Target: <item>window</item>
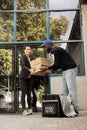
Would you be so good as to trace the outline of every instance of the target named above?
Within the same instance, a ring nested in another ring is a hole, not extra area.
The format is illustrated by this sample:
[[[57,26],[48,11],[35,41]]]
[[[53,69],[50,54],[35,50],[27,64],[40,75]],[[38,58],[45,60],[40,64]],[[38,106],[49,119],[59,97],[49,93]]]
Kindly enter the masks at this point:
[[[65,48],[71,54],[73,58],[76,62],[78,66],[79,72],[79,74],[84,74],[84,53],[83,48],[84,43],[82,39],[81,26],[81,11],[80,7],[79,0],[68,0],[66,5],[66,0],[61,0],[61,2],[59,2],[56,0],[12,0],[2,0],[0,3],[0,44],[24,44],[28,43],[34,45],[34,46],[38,45],[40,48],[40,44],[47,38],[51,38],[54,42],[56,44]]]

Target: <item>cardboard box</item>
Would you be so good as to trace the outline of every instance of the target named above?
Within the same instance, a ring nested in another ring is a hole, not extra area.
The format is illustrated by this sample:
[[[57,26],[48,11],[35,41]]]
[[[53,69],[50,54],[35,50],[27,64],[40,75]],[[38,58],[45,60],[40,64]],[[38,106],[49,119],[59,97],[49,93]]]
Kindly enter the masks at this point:
[[[36,58],[36,59],[31,61],[31,64],[32,68],[36,66],[36,65],[40,65],[49,66],[52,64],[52,61],[46,58],[42,57],[40,57]]]
[[[31,68],[35,69],[33,70],[35,71],[31,74],[34,75],[44,76],[48,73],[52,73],[51,72],[50,70],[45,71],[40,68],[51,66],[49,65],[52,65],[52,61],[46,58],[40,57],[36,58],[36,59],[31,61]]]
[[[38,68],[31,74],[34,75],[41,76],[45,76],[49,74],[50,73],[51,73],[50,69],[49,71],[42,71]]]

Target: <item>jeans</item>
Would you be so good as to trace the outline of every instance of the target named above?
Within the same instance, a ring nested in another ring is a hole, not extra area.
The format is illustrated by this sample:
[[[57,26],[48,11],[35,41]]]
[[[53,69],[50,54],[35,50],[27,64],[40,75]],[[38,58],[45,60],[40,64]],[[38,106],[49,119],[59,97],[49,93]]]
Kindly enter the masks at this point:
[[[76,81],[77,71],[77,67],[72,69],[71,69],[64,71],[63,70],[62,77],[63,77],[62,80],[62,88],[63,94],[67,96],[69,94],[71,98],[71,99],[74,109],[78,109],[78,105],[77,94],[77,85]]]

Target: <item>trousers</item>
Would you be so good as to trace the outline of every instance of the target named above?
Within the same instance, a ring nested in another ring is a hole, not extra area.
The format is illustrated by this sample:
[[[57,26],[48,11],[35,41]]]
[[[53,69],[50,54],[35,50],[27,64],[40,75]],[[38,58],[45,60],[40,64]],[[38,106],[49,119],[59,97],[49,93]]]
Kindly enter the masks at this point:
[[[25,98],[26,100],[25,96],[27,96],[27,103],[29,110],[31,107],[31,88],[32,90],[31,82],[31,78],[27,78],[29,79],[20,79],[20,83],[19,81],[20,85],[22,94],[21,97],[22,108],[25,109],[26,107],[26,101]]]
[[[74,109],[78,109],[78,105],[77,92],[77,84],[76,80],[77,72],[77,67],[75,67],[75,68],[64,71],[63,70],[62,77],[62,88],[63,94],[67,96],[69,94],[71,98],[71,99]]]

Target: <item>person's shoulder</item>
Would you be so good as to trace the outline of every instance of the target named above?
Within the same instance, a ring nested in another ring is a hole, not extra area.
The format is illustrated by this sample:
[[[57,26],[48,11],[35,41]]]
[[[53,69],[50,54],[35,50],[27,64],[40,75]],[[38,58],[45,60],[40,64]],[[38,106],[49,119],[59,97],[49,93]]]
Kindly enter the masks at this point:
[[[57,49],[61,51],[67,51],[63,48],[58,46]]]
[[[22,55],[21,58],[22,59],[26,59],[27,58],[26,55]]]
[[[33,60],[37,58],[33,55],[30,55],[30,60]]]
[[[61,50],[62,48],[58,46],[56,46],[55,45],[54,50]]]

